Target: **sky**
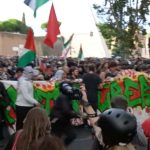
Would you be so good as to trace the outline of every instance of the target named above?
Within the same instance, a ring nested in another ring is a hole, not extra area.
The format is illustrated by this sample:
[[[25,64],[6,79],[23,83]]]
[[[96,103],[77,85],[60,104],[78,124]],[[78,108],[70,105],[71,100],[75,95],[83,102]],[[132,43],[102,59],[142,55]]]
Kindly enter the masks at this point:
[[[45,31],[41,29],[41,24],[47,22],[48,22],[49,15],[51,7],[52,1],[54,6],[58,21],[62,22],[61,23],[60,30],[62,36],[65,37],[65,40],[69,40],[68,39],[73,32],[75,34],[74,35],[71,46],[72,46],[73,51],[76,50],[76,53],[73,55],[77,55],[81,44],[82,44],[82,48],[84,49],[84,57],[107,57],[109,56],[108,49],[106,45],[106,43],[103,37],[96,27],[96,22],[100,21],[96,16],[96,12],[92,7],[93,4],[96,4],[103,5],[105,0],[50,0],[39,8],[38,7],[36,19],[33,15],[33,11],[31,8],[24,4],[24,0],[0,0],[0,21],[4,21],[10,19],[17,19],[21,21],[22,19],[23,13],[25,13],[26,24],[31,27],[34,31],[34,36],[45,36],[46,32]],[[92,37],[91,35],[90,33],[92,33]]]
[[[41,24],[48,21],[50,10],[52,2],[53,2],[55,10],[57,17],[57,18],[61,23],[64,19],[66,23],[64,24],[67,24],[66,20],[73,22],[72,25],[77,29],[74,29],[79,31],[77,32],[82,32],[76,28],[80,28],[82,30],[86,30],[85,28],[81,28],[81,23],[80,26],[77,23],[76,19],[80,22],[84,21],[83,20],[83,15],[81,18],[82,12],[87,12],[88,7],[91,7],[92,9],[92,3],[96,3],[100,4],[103,3],[103,0],[54,0],[50,0],[39,8],[37,11],[37,15],[35,19],[33,16],[33,10],[29,7],[24,4],[24,0],[1,0],[0,3],[0,21],[3,21],[14,18],[20,20],[22,20],[22,15],[24,11],[26,19],[26,24],[34,29],[35,36],[47,34],[40,28]],[[96,14],[93,9],[91,12],[94,18],[95,20],[96,18]],[[86,18],[88,24],[90,24],[90,20],[87,14]],[[71,18],[69,11],[73,14],[71,15],[75,17],[73,18]],[[66,26],[66,30],[69,30],[68,26],[67,28]],[[81,5],[80,6],[80,7],[77,6]],[[85,6],[86,3],[86,8]]]
[[[94,17],[94,21],[98,20],[95,12],[92,8],[92,4],[95,3],[100,4],[100,5],[104,3],[104,0],[54,0],[50,0],[42,6],[37,10],[37,16],[35,19],[33,16],[33,10],[29,7],[24,4],[24,0],[0,0],[0,21],[3,21],[9,19],[16,18],[14,19],[22,20],[22,16],[23,12],[25,13],[26,21],[27,25],[32,27],[36,36],[44,35],[47,33],[40,28],[41,24],[48,21],[51,6],[52,2],[53,2],[58,21],[63,22],[61,26],[62,33],[63,32],[71,32],[71,30],[73,30],[79,34],[84,34],[88,32],[89,32],[89,27],[91,31],[93,27],[93,19],[91,20],[92,17]],[[150,33],[150,28],[148,32]],[[81,22],[80,24],[78,23]]]

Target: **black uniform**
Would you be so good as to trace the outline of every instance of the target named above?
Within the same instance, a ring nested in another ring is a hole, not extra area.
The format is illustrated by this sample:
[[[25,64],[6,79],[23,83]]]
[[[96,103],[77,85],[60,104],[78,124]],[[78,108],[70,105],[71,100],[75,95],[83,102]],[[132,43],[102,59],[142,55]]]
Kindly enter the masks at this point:
[[[61,94],[56,101],[56,102],[53,109],[52,110],[51,115],[52,129],[52,133],[57,136],[60,137],[64,137],[64,141],[65,145],[69,145],[76,137],[76,135],[70,121],[71,118],[77,117],[77,114],[73,111],[71,99],[67,96],[63,94]]]

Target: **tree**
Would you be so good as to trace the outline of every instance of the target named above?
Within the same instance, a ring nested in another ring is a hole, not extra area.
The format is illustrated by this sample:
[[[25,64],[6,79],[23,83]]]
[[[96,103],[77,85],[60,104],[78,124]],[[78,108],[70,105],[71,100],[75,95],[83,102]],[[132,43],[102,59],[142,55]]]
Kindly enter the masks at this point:
[[[9,20],[2,22],[0,22],[0,31],[13,32],[15,32],[25,34],[27,33],[29,27],[27,26],[22,22],[18,20],[14,19],[9,19]]]
[[[136,46],[142,47],[142,43],[141,45],[139,38],[139,34],[146,34],[146,30],[145,30],[143,25],[147,24],[148,23],[146,17],[149,13],[150,0],[105,0],[105,2],[104,6],[93,5],[93,6],[97,11],[98,16],[100,17],[105,15],[105,23],[115,31],[115,35],[114,32],[110,33],[110,36],[114,36],[115,42],[116,43],[114,49],[115,54],[120,55],[123,57],[127,57],[132,54],[133,50],[134,50],[138,47]]]
[[[47,23],[43,23],[42,22],[41,27],[44,31],[47,27],[47,24],[49,23],[45,22]]]
[[[46,30],[47,28],[48,23],[46,22],[45,22],[41,24],[41,29]],[[61,24],[62,23],[58,21],[60,27]]]
[[[109,49],[111,49],[111,48],[113,45],[114,38],[116,35],[116,34],[115,30],[111,24],[103,23],[105,24],[99,23],[101,24],[97,24],[97,26],[100,30],[102,34],[106,41],[106,43]]]

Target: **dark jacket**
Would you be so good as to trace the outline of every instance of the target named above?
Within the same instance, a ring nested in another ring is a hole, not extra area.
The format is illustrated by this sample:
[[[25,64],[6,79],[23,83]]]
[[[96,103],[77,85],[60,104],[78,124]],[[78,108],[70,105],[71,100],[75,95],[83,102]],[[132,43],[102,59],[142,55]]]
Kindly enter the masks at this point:
[[[69,120],[74,117],[77,117],[77,115],[73,110],[72,106],[72,102],[70,98],[69,100],[69,97],[63,94],[60,94],[60,95],[57,99],[55,103],[53,110],[52,108],[51,116],[51,120],[54,118],[62,119],[63,118],[69,119]]]

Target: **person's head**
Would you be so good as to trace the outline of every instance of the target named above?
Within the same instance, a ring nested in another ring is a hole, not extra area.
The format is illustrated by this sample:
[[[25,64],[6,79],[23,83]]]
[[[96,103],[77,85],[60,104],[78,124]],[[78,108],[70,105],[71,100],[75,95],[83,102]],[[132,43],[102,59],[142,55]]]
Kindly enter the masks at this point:
[[[67,75],[69,72],[69,67],[66,65],[63,66],[63,70]]]
[[[137,124],[135,116],[134,116],[127,112],[121,109],[113,108],[112,108],[103,112],[97,122],[97,127],[98,125],[101,129],[102,133],[103,141],[106,147],[111,147],[117,145],[121,144],[119,143],[127,144],[131,142],[136,133],[137,128]]]
[[[89,72],[90,71],[95,72],[95,70],[96,70],[94,65],[92,64],[91,63],[88,67]]]
[[[82,96],[82,94],[80,90],[74,87],[73,86],[71,82],[64,81],[62,82],[61,82],[59,86],[60,90],[60,91],[62,94],[67,96],[69,100],[81,100]]]
[[[50,132],[50,122],[47,112],[43,109],[39,107],[36,107],[32,109],[27,113],[26,119],[24,121],[23,130],[24,132],[28,132],[30,134],[36,135],[35,136],[34,135],[35,139],[46,134],[48,133],[46,132]]]
[[[108,69],[109,63],[107,61],[103,63],[102,64],[100,67],[102,71],[106,71]]]
[[[54,80],[62,80],[64,78],[65,74],[66,73],[62,70],[57,70],[54,76],[53,77]]]
[[[60,83],[59,86],[60,92],[64,94],[65,95],[67,95],[73,92],[73,87],[71,83],[71,82],[64,81]]]
[[[23,130],[19,140],[17,144],[18,149],[21,150],[27,150],[27,146],[28,148],[30,144],[30,143],[37,140],[42,137],[48,134],[50,134],[50,122],[47,112],[43,109],[39,107],[36,107],[32,109],[28,112],[26,117],[24,121]],[[24,148],[25,146],[26,148]]]
[[[29,149],[30,150],[63,150],[65,149],[64,146],[63,142],[58,138],[54,136],[48,135],[46,136],[45,136],[36,141],[32,143]]]
[[[118,70],[118,65],[115,61],[111,61],[109,64],[108,68],[113,72],[119,71]]]
[[[73,76],[77,77],[79,75],[79,71],[77,67],[74,66],[70,68],[70,72],[69,70],[71,76]]]
[[[24,69],[20,67],[19,66],[16,70],[14,78],[15,77],[17,79],[22,76]]]
[[[0,80],[7,80],[7,77],[4,64],[0,64]]]
[[[34,75],[34,70],[31,66],[27,66],[24,68],[23,75],[24,76],[29,79],[32,79]]]
[[[120,96],[116,96],[112,97],[111,102],[111,107],[114,108],[118,108],[122,109],[126,111],[128,106],[128,103],[126,97],[122,95],[118,95]]]
[[[132,144],[129,144],[121,146],[116,145],[110,148],[109,150],[135,150],[135,148]]]
[[[33,72],[33,80],[44,80],[44,77],[38,69],[35,69]]]
[[[1,75],[4,71],[4,68],[2,64],[0,64],[0,73]]]

